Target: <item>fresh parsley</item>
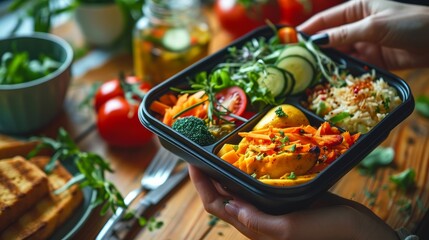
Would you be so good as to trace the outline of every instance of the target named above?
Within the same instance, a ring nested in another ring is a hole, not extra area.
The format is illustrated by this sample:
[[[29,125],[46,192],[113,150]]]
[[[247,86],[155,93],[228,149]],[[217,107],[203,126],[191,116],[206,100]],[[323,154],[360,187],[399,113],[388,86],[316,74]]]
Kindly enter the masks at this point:
[[[126,207],[123,197],[114,184],[105,178],[105,172],[113,172],[108,162],[105,161],[102,157],[97,154],[88,152],[82,152],[74,142],[66,131],[61,128],[56,139],[52,139],[47,137],[39,137],[34,139],[39,141],[39,144],[29,153],[28,158],[34,157],[36,155],[43,149],[48,149],[53,151],[53,154],[45,168],[45,170],[48,174],[51,173],[55,165],[56,161],[72,161],[78,169],[80,173],[72,178],[61,190],[65,190],[68,186],[79,183],[83,187],[88,186],[96,191],[96,199],[94,203],[96,206],[104,204],[101,210],[101,214],[103,215],[110,209],[114,212],[119,207]]]
[[[290,173],[287,177],[287,179],[292,179],[292,180],[296,179],[297,176],[296,175],[294,172],[290,172]]]
[[[284,112],[282,107],[280,105],[275,111],[276,116],[279,117],[288,117],[288,115]]]
[[[422,115],[423,116],[427,118],[429,118],[429,96],[421,95],[416,98],[415,107],[416,111]]]
[[[415,186],[415,182],[416,174],[414,169],[410,168],[409,168],[397,174],[390,176],[390,180],[394,183],[395,183],[397,187],[398,187],[402,190],[406,191]]]
[[[359,167],[360,172],[365,175],[370,175],[375,173],[378,168],[383,167],[390,165],[393,161],[395,154],[394,149],[390,147],[377,147],[368,155],[360,162]]]
[[[36,156],[41,150],[46,149],[53,151],[51,158],[44,170],[47,174],[51,173],[54,168],[57,161],[71,161],[77,168],[80,173],[72,178],[63,186],[53,193],[58,194],[66,190],[71,186],[78,183],[82,187],[89,187],[96,191],[96,198],[92,204],[96,207],[103,204],[100,214],[104,216],[109,209],[115,212],[118,207],[126,208],[123,197],[115,185],[105,178],[105,172],[114,172],[109,164],[99,155],[94,153],[81,151],[69,135],[66,130],[60,128],[56,139],[45,137],[37,137],[33,138],[40,143],[28,154],[27,159]],[[164,223],[151,218],[148,220],[143,217],[137,216],[132,212],[126,212],[124,220],[136,217],[141,227],[147,225],[150,230],[161,227]]]

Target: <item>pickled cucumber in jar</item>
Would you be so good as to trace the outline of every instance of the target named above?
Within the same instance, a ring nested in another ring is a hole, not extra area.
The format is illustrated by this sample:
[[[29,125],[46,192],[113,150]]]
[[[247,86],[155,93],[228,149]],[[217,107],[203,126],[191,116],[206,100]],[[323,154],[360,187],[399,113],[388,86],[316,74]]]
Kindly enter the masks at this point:
[[[208,45],[211,37],[209,27],[201,12],[199,1],[195,0],[169,0],[159,1],[149,0],[144,7],[144,17],[137,22],[134,32],[133,42],[134,60],[134,70],[136,75],[155,85],[162,82],[207,55],[208,51]]]

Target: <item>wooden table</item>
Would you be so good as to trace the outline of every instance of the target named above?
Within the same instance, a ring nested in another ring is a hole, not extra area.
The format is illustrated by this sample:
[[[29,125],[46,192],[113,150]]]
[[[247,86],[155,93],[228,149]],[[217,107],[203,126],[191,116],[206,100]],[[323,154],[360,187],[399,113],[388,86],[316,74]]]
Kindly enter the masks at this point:
[[[396,154],[393,166],[379,170],[375,176],[371,177],[361,175],[358,170],[354,169],[345,176],[332,188],[332,192],[365,204],[394,228],[405,226],[413,231],[420,231],[425,237],[429,237],[428,232],[423,226],[428,227],[428,219],[424,218],[429,206],[429,125],[429,119],[425,119],[414,112],[410,117],[392,131],[382,145],[393,147]],[[126,53],[120,53],[107,58],[99,66],[83,71],[75,69],[79,74],[75,75],[67,96],[64,111],[51,126],[41,131],[43,134],[54,137],[59,127],[64,127],[75,138],[82,150],[98,153],[110,162],[115,172],[108,175],[109,179],[115,183],[124,196],[133,189],[139,186],[140,179],[146,167],[159,147],[159,143],[157,139],[138,149],[128,150],[111,148],[104,143],[94,126],[95,117],[93,112],[87,109],[79,109],[79,105],[94,82],[99,81],[105,81],[116,77],[119,71],[131,72],[133,64],[131,55]],[[160,229],[152,231],[145,229],[137,229],[133,231],[136,239],[246,239],[243,235],[223,221],[218,221],[213,224],[212,217],[204,210],[199,198],[191,182],[187,180],[181,185],[163,202],[153,211],[157,219],[164,222],[164,226]],[[417,188],[405,194],[397,191],[388,191],[390,185],[388,176],[409,167],[415,168],[417,175]],[[394,72],[409,83],[415,96],[422,94],[429,95],[429,68]],[[76,235],[74,239],[93,239],[111,214],[104,216],[99,216],[99,209],[95,209],[83,227]],[[214,52],[231,41],[230,37],[218,27],[214,18],[209,15],[210,22],[213,30],[213,40],[209,52]],[[55,30],[55,34],[75,39],[78,31],[73,24],[67,24]],[[408,212],[403,210],[401,203],[408,200],[412,207]],[[81,62],[89,59],[84,58],[75,62],[75,66],[85,65]],[[95,50],[89,54],[98,54]]]

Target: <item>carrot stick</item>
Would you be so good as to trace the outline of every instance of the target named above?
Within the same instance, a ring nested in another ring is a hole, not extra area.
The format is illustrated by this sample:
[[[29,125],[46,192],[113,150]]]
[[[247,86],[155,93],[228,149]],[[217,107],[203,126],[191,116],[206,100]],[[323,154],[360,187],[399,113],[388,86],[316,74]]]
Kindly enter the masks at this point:
[[[151,110],[162,115],[164,115],[167,108],[168,110],[169,106],[160,101],[159,101],[156,100],[152,102],[150,106],[150,110]]]

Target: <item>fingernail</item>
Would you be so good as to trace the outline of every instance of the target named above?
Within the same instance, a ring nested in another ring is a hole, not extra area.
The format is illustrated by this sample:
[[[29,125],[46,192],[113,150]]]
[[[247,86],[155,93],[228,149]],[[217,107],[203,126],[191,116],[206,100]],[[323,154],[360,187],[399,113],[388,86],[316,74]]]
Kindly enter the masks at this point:
[[[317,44],[321,45],[328,44],[329,42],[329,35],[327,33],[324,33],[320,34],[312,35],[309,40],[314,43]]]
[[[239,210],[237,205],[232,201],[231,200],[225,203],[225,211],[230,215],[234,216],[238,216],[238,214]]]

